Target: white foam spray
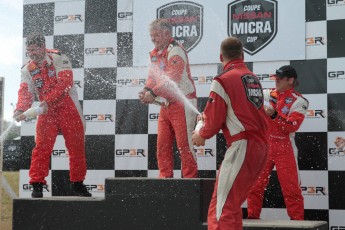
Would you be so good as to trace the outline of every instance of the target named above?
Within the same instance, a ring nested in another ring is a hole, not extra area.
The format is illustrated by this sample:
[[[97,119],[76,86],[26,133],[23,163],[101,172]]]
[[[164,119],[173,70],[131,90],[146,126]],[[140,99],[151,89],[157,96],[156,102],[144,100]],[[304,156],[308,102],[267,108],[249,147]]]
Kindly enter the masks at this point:
[[[200,112],[194,106],[188,98],[186,98],[186,97],[178,86],[176,82],[172,81],[168,76],[164,75],[161,77],[163,77],[165,81],[169,82],[170,85],[172,85],[173,89],[171,92],[179,99],[184,102],[184,104],[193,110],[196,114],[200,115]]]
[[[6,130],[4,131],[3,132],[0,137],[1,139],[0,140],[3,141],[4,141],[9,133],[9,132],[15,124],[15,123],[13,120],[12,122]]]

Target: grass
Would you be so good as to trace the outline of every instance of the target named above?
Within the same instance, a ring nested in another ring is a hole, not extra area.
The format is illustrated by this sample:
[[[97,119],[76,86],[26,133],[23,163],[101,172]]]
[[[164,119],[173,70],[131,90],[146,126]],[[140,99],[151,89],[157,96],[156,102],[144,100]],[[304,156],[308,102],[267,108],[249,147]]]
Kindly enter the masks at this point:
[[[0,211],[1,215],[0,222],[0,229],[3,230],[11,230],[12,228],[12,214],[13,202],[1,185],[1,194]],[[3,172],[3,174],[9,184],[14,192],[19,196],[19,172],[17,171],[15,172]]]

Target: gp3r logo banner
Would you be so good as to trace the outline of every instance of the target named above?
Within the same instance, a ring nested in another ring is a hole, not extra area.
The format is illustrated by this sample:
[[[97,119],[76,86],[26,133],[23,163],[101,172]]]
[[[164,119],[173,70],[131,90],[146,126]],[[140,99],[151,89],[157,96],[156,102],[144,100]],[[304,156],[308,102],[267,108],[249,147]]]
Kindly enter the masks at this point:
[[[228,35],[232,37],[236,37],[240,39],[244,46],[244,51],[250,55],[254,55],[261,50],[266,46],[273,40],[277,33],[277,8],[277,1],[273,0],[241,0],[228,4]]]
[[[172,26],[172,35],[176,41],[184,47],[187,52],[191,51],[200,41],[202,37],[203,33],[203,6],[199,4],[193,2],[183,1],[178,1],[161,6],[157,10],[157,18],[165,18],[169,20]]]

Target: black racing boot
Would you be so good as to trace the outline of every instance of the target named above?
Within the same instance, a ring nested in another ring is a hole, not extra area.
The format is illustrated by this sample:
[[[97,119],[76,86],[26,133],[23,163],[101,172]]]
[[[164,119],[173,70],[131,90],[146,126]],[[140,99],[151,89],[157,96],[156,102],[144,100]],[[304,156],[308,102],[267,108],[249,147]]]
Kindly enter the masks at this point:
[[[33,190],[31,196],[33,198],[42,198],[43,196],[43,183],[32,183]]]
[[[89,192],[88,191],[86,187],[83,183],[82,181],[78,182],[72,182],[71,184],[72,196],[90,197],[93,195]]]

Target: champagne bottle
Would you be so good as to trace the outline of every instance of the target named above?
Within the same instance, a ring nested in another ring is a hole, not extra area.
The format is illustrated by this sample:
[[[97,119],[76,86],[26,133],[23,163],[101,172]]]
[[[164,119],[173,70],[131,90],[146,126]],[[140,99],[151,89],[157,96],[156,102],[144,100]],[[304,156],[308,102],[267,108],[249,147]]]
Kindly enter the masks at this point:
[[[43,108],[38,106],[37,107],[33,107],[25,111],[23,114],[26,118],[33,118],[43,113]]]
[[[203,120],[199,120],[196,125],[195,127],[195,131],[199,131],[203,126],[204,125],[204,121]]]

